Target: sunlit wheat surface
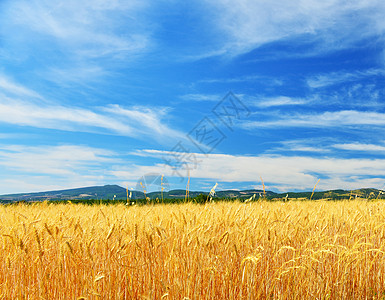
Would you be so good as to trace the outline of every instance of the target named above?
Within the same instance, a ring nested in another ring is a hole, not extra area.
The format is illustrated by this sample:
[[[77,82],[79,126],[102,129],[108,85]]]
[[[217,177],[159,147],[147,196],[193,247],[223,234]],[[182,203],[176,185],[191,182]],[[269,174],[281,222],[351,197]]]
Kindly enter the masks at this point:
[[[245,204],[238,202],[222,202],[203,205],[194,204],[137,206],[109,205],[41,204],[5,206],[0,206],[0,299],[202,299],[382,299],[385,295],[385,262],[384,258],[385,202],[345,201],[337,202],[317,201],[293,202],[254,202]]]

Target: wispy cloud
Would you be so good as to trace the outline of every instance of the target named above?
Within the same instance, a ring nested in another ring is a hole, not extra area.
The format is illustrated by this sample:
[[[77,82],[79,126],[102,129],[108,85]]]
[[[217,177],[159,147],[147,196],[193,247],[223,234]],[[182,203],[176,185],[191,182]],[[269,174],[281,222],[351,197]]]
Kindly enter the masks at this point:
[[[309,102],[304,99],[300,98],[283,96],[271,97],[266,97],[260,96],[262,97],[253,97],[256,101],[254,102],[256,106],[263,108],[268,108],[273,107],[284,106],[301,105],[305,104]]]
[[[41,71],[39,75],[43,76],[47,80],[56,83],[61,86],[67,87],[75,84],[78,85],[88,87],[90,83],[97,81],[111,74],[101,66],[91,63],[76,63],[68,66],[56,67],[51,67],[43,71]]]
[[[287,0],[277,3],[273,1],[264,1],[242,0],[235,3],[229,0],[207,1],[209,6],[213,11],[213,25],[223,37],[222,49],[226,50],[228,54],[235,55],[244,53],[264,44],[280,40],[294,38],[306,35],[307,41],[311,40],[327,44],[327,47],[318,47],[320,52],[348,46],[371,35],[382,35],[385,29],[385,25],[382,16],[385,10],[385,5],[379,1],[357,1],[346,3],[340,0],[335,0],[320,2],[316,0],[297,2]]]
[[[123,135],[133,135],[133,130],[130,126],[96,112],[86,109],[74,107],[65,107],[60,105],[46,106],[40,106],[36,104],[23,101],[19,101],[8,98],[4,99],[0,99],[0,122],[25,126],[30,126],[40,128],[46,128],[73,131],[95,132],[104,128],[106,133],[110,132]]]
[[[370,69],[365,71],[345,72],[341,71],[337,72],[333,72],[328,74],[322,74],[310,77],[306,81],[308,86],[312,88],[321,88],[342,83],[344,83],[359,80],[363,78],[374,76],[385,76],[385,71],[381,69]]]
[[[166,138],[174,140],[180,138],[185,135],[166,125],[164,120],[167,116],[167,109],[161,109],[141,107],[122,108],[120,105],[112,105],[105,107],[98,107],[86,109],[74,106],[68,106],[49,104],[51,105],[32,103],[25,101],[15,100],[11,98],[3,97],[0,101],[0,123],[4,123],[68,131],[88,132],[119,135],[138,138],[146,137],[150,137],[161,140]]]
[[[385,152],[385,147],[382,143],[382,145],[376,144],[372,144],[354,143],[346,143],[342,144],[335,144],[331,146],[337,149],[352,151],[369,152]]]
[[[385,126],[385,115],[384,113],[349,110],[345,110],[341,111],[316,113],[288,114],[283,114],[281,113],[269,116],[274,120],[260,121],[250,121],[244,122],[241,126],[247,129],[252,129],[260,127],[283,127],[281,128],[290,127],[335,127],[360,125],[381,126]]]
[[[268,108],[273,107],[286,106],[301,105],[309,103],[311,101],[302,98],[282,96],[269,97],[261,95],[259,96],[254,96],[243,94],[236,94],[237,97],[250,106],[255,106],[261,108]],[[181,99],[187,101],[197,101],[195,102],[206,101],[218,102],[223,99],[223,95],[211,94],[186,94],[179,97]]]
[[[348,142],[342,143],[336,143],[336,139],[334,139],[330,138],[313,138],[298,140],[292,140],[284,141],[277,143],[282,146],[272,148],[268,150],[268,153],[278,153],[297,152],[301,152],[318,153],[324,155],[334,155],[334,156],[343,154],[344,153],[338,150],[353,151],[367,154],[370,153],[374,153],[380,156],[385,150],[385,142],[378,140],[373,143]]]
[[[185,138],[185,135],[167,125],[166,120],[170,109],[166,107],[151,107],[137,106],[125,108],[119,105],[108,105],[104,107],[92,107],[87,109],[75,106],[66,106],[47,100],[42,96],[36,92],[22,85],[11,80],[4,75],[0,75],[0,123],[5,123],[18,125],[61,130],[120,135],[138,138],[150,137],[159,141],[167,139],[173,140],[178,139]]]
[[[132,128],[135,128],[134,133],[138,137],[142,134],[150,136],[154,139],[160,140],[166,137],[171,137],[174,139],[185,139],[185,134],[177,130],[173,129],[166,125],[164,120],[166,119],[169,109],[164,107],[152,108],[136,106],[129,109],[124,108],[118,105],[111,105],[109,106],[103,109],[103,110],[125,120],[129,120]]]
[[[81,57],[86,57],[90,58],[111,55],[125,57],[127,53],[137,53],[144,50],[148,45],[148,38],[146,30],[137,20],[138,12],[146,6],[145,2],[141,1],[130,1],[129,3],[122,1],[54,1],[43,1],[33,2],[20,0],[13,2],[8,11],[8,20],[26,32],[32,32],[52,38],[54,43],[60,42],[64,46],[66,50]],[[124,33],[118,31],[122,21],[128,26],[135,26],[135,30]]]
[[[25,96],[29,97],[42,99],[41,95],[40,95],[36,92],[24,86],[17,83],[8,77],[3,74],[0,73],[0,90],[2,93],[19,96]]]
[[[325,140],[320,138],[308,138],[310,139],[302,140],[291,140],[279,142],[280,147],[275,147],[271,149],[268,150],[269,153],[277,153],[298,152],[321,153],[330,152],[330,150],[327,145],[331,143],[325,143]]]
[[[256,75],[245,75],[236,77],[216,78],[210,78],[202,79],[198,80],[198,83],[204,83],[208,84],[219,83],[227,84],[232,83],[256,82],[262,82],[266,85],[271,86],[280,86],[283,84],[283,80],[279,78],[275,78],[267,76],[255,74]]]
[[[50,80],[60,85],[67,86],[69,82],[81,84],[100,77],[113,70],[123,61],[126,66],[137,63],[141,57],[154,47],[152,35],[153,26],[143,13],[148,6],[148,1],[119,1],[73,1],[52,1],[44,0],[34,1],[16,0],[7,2],[2,9],[2,17],[0,21],[0,34],[7,47],[0,49],[9,60],[15,60],[29,64],[29,72],[41,78],[42,81]]]
[[[221,100],[221,96],[213,94],[186,94],[179,97],[179,98],[186,101],[219,101]]]

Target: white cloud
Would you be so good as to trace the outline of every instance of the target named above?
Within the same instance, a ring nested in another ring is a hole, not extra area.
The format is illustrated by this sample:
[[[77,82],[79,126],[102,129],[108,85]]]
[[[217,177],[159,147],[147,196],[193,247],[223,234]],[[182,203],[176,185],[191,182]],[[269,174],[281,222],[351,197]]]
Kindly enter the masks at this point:
[[[60,181],[56,179],[52,179],[51,177],[47,176],[26,176],[18,175],[17,177],[11,178],[10,177],[0,180],[0,194],[4,195],[5,194],[22,193],[37,192],[58,190],[63,189],[63,185],[59,185]],[[75,187],[73,186],[66,186],[69,187]]]
[[[82,85],[87,87],[89,83],[109,75],[108,71],[97,65],[93,65],[92,63],[86,64],[77,64],[59,68],[57,67],[52,67],[47,70],[40,72],[40,75],[44,77],[45,79],[58,84],[65,87],[70,86],[73,84]]]
[[[344,111],[328,112],[309,114],[301,113],[303,114],[277,114],[271,117],[276,118],[272,121],[252,121],[244,122],[241,126],[247,129],[252,129],[260,127],[303,127],[334,127],[362,125],[377,126],[385,126],[385,114],[376,112],[368,112],[352,110],[342,110]]]
[[[221,96],[213,94],[186,94],[179,97],[179,98],[186,101],[219,101],[222,99]]]
[[[372,152],[385,152],[385,146],[383,145],[373,144],[353,143],[345,143],[343,144],[336,144],[331,146],[337,149],[339,149],[351,151]]]
[[[3,96],[0,100],[0,123],[6,123],[19,125],[62,130],[68,131],[89,132],[107,134],[113,134],[138,138],[149,137],[159,140],[185,138],[182,133],[169,127],[165,122],[167,115],[167,108],[160,108],[132,107],[129,109],[123,108],[118,105],[112,105],[105,107],[85,109],[74,106],[67,106],[34,102],[16,100]]]
[[[163,107],[151,107],[137,106],[126,108],[116,105],[109,105],[105,107],[93,107],[87,109],[75,106],[65,106],[46,99],[42,96],[34,91],[22,85],[11,80],[4,75],[0,75],[0,123],[4,123],[41,128],[55,129],[69,131],[87,132],[107,134],[113,134],[138,138],[149,137],[158,141],[169,142],[169,140],[184,139],[186,138],[184,134],[172,128],[165,123],[168,118],[169,108]]]
[[[103,185],[109,182],[110,177],[107,174],[107,170],[115,164],[121,164],[121,160],[117,153],[104,149],[85,146],[73,145],[66,145],[52,146],[48,145],[32,146],[10,145],[6,146],[0,145],[0,194],[35,192],[99,185]]]
[[[0,166],[13,170],[22,171],[23,173],[42,174],[47,174],[57,176],[75,176],[80,171],[92,173],[93,168],[105,163],[110,163],[117,160],[114,152],[107,150],[94,148],[83,146],[66,145],[58,146],[0,146]]]
[[[321,88],[342,83],[359,80],[366,77],[375,76],[384,76],[385,74],[384,70],[380,69],[369,69],[364,71],[348,72],[338,71],[340,72],[335,72],[324,74],[317,75],[307,79],[307,85],[311,88]]]
[[[282,152],[286,153],[287,151],[296,152],[308,152],[317,153],[330,152],[330,149],[322,144],[326,143],[322,139],[312,138],[314,139],[298,140],[292,140],[280,142],[282,146],[275,148],[272,149],[272,152]]]
[[[5,98],[0,100],[0,122],[5,123],[44,128],[73,131],[96,132],[104,129],[108,133],[112,133],[129,136],[134,135],[133,128],[128,125],[115,120],[112,118],[90,110],[73,107],[66,107],[58,105],[51,105],[49,106],[32,103]]]
[[[194,153],[198,163],[195,167],[190,166],[192,180],[206,180],[231,183],[242,182],[259,182],[260,175],[269,184],[269,188],[281,190],[311,190],[318,178],[322,178],[318,189],[324,189],[344,188],[346,189],[368,187],[378,187],[382,184],[385,177],[385,159],[365,159],[322,157],[293,156],[277,155],[244,156],[240,155],[212,154],[206,155],[199,153]],[[145,174],[151,172],[161,173],[168,177],[176,176],[175,172],[164,164],[158,163],[153,165],[136,166],[129,170],[114,170],[113,173],[117,176],[129,176],[129,174]],[[146,154],[150,157],[160,157],[170,155],[170,151],[144,150],[140,154]],[[186,171],[180,170],[181,175],[186,175]]]
[[[380,154],[385,151],[385,143],[380,140],[378,144],[373,144],[356,142],[350,143],[335,143],[335,139],[321,138],[315,138],[311,139],[297,140],[292,140],[280,142],[282,146],[271,149],[268,153],[286,153],[287,151],[302,152],[327,153],[329,155],[342,153],[340,152],[336,152],[336,150],[354,151],[365,152],[378,152],[375,154]]]
[[[34,146],[12,145],[0,145],[0,194],[36,192],[91,186],[97,185],[114,184],[128,180],[132,183],[145,173],[133,173],[134,168],[131,168],[131,173],[118,173],[114,174],[111,171],[119,167],[128,165],[127,157],[122,158],[117,152],[106,149],[76,145],[44,145]]]
[[[171,137],[174,139],[186,139],[185,134],[179,131],[173,129],[166,125],[164,122],[165,117],[167,116],[168,108],[155,108],[141,107],[137,106],[130,109],[126,109],[118,105],[110,105],[109,107],[103,108],[103,110],[114,115],[115,116],[128,121],[132,128],[136,128],[133,130],[133,134],[138,137],[143,134],[149,136],[153,139],[160,140],[166,137]]]
[[[262,96],[253,96],[242,94],[236,94],[235,96],[239,98],[243,101],[249,105],[253,105],[261,108],[265,108],[281,106],[301,105],[309,102],[304,99],[300,98],[283,96],[270,97]],[[216,101],[218,102],[223,99],[223,95],[209,94],[188,94],[178,97],[183,100],[190,101]]]
[[[2,7],[0,22],[0,34],[4,46],[0,50],[0,55],[4,56],[7,61],[17,61],[18,65],[24,64],[29,66],[27,72],[39,77],[43,81],[53,81],[61,86],[67,86],[68,83],[81,85],[87,82],[104,77],[123,63],[128,66],[138,63],[143,56],[154,48],[152,33],[154,25],[147,19],[148,15],[143,13],[148,7],[148,0],[116,1],[77,1],[73,0],[65,1],[33,0],[35,1],[16,0],[6,2]]]
[[[385,10],[385,5],[383,1],[377,0],[373,1],[359,0],[347,2],[340,0],[319,1],[315,0],[294,1],[286,0],[282,1],[244,0],[237,1],[225,0],[211,1],[207,0],[208,6],[213,12],[213,20],[212,25],[218,29],[218,35],[222,35],[224,40],[222,47],[230,54],[235,55],[247,52],[261,45],[271,42],[306,35],[306,40],[323,42],[324,46],[318,46],[319,51],[342,48],[366,37],[374,35],[382,35],[385,29],[383,18]]]
[[[270,190],[286,191],[301,190],[311,190],[318,178],[322,179],[317,189],[333,189],[338,188],[349,189],[367,187],[382,188],[385,177],[385,159],[371,159],[270,155],[251,156],[239,155],[193,153],[197,161],[196,165],[190,164],[191,185],[215,182],[229,186],[241,183],[250,187],[260,185],[260,175]],[[100,185],[109,182],[129,182],[131,187],[142,174],[156,173],[163,174],[170,180],[179,175],[162,161],[153,164],[133,165],[126,166],[122,163],[122,159],[117,153],[108,150],[82,146],[64,145],[62,146],[38,146],[34,147],[20,146],[0,146],[0,168],[3,174],[12,174],[3,177],[0,186],[1,193],[36,191],[93,185]],[[151,150],[137,151],[137,155],[160,159],[174,153],[169,151]],[[187,170],[178,170],[182,176],[187,176]],[[181,188],[172,184],[171,189]],[[7,188],[5,181],[9,184]]]
[[[216,78],[202,79],[197,82],[200,83],[234,83],[251,82],[262,81],[266,84],[271,85],[276,85],[280,86],[284,83],[280,80],[276,78],[269,77],[261,75],[245,75],[247,76],[243,76],[228,78]]]
[[[68,1],[24,1],[22,0],[11,3],[7,9],[8,30],[13,23],[16,28],[22,28],[26,34],[31,33],[36,33],[53,39],[53,44],[59,42],[62,46],[62,50],[66,50],[72,52],[77,55],[90,58],[111,55],[126,56],[125,54],[141,52],[148,47],[148,37],[146,29],[141,24],[140,20],[136,19],[139,12],[147,5],[142,1],[76,1],[72,0]],[[121,31],[122,24],[126,25],[127,31]]]
[[[3,74],[0,74],[0,90],[4,93],[19,96],[25,96],[29,97],[42,99],[42,97],[36,92],[27,88],[26,87],[15,82]]]
[[[284,96],[279,96],[275,97],[261,97],[258,99],[258,97],[252,97],[259,100],[255,104],[260,107],[263,108],[275,107],[279,106],[294,105],[302,105],[307,103],[308,102],[304,99],[300,98],[296,98]]]

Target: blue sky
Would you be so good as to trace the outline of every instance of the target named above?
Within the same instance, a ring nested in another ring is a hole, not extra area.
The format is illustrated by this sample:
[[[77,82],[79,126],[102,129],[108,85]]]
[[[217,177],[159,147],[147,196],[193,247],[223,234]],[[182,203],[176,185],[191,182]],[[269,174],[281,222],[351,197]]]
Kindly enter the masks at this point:
[[[184,2],[169,0],[95,1],[3,0],[0,6],[0,194],[39,191],[96,185],[113,184],[135,188],[141,177],[151,173],[164,174],[171,189],[185,188],[190,173],[190,190],[209,190],[217,181],[219,190],[261,188],[261,176],[269,190],[280,191],[311,190],[319,178],[318,189],[371,187],[385,190],[385,68],[385,3],[381,1],[306,1],[196,0]]]

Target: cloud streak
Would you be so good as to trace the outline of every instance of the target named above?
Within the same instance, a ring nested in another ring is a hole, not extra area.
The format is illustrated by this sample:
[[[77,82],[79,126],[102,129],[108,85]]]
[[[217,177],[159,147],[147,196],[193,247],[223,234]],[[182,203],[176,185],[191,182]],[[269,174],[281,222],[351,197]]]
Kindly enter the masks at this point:
[[[4,47],[0,52],[9,61],[17,60],[19,64],[23,63],[28,65],[28,72],[44,81],[53,81],[60,86],[68,86],[69,83],[81,85],[95,79],[105,78],[107,74],[113,73],[124,62],[124,66],[132,66],[142,57],[154,48],[153,25],[146,18],[145,12],[148,7],[148,1],[119,1],[92,1],[88,0],[82,1],[56,1],[42,0],[34,1],[17,0],[8,2],[2,9],[2,18],[0,22],[0,33]]]
[[[186,94],[179,97],[179,98],[185,101],[195,101],[199,102],[204,101],[213,101],[217,102],[221,100],[222,99],[220,95],[210,94]]]
[[[171,128],[165,124],[163,118],[167,117],[166,110],[142,107],[133,107],[129,109],[123,108],[118,105],[113,105],[91,109],[85,109],[73,106],[69,107],[60,105],[45,105],[23,101],[15,100],[11,98],[3,97],[0,101],[0,123],[5,123],[23,126],[71,131],[98,133],[103,134],[111,134],[138,138],[145,137],[152,137],[156,139],[169,139],[174,140],[185,136],[178,131]]]
[[[385,152],[385,146],[383,145],[372,144],[354,143],[346,143],[342,144],[337,144],[333,145],[334,148],[344,150],[350,151],[369,152]]]
[[[133,134],[138,137],[143,134],[149,136],[154,139],[160,140],[166,137],[176,139],[186,139],[185,134],[177,130],[171,128],[165,124],[163,120],[167,117],[168,112],[169,108],[152,108],[136,106],[130,109],[126,109],[118,105],[110,105],[109,107],[103,108],[103,110],[117,117],[119,117],[123,120],[129,120],[132,128],[136,128],[133,130]]]
[[[320,2],[315,0],[295,2],[287,0],[283,1],[261,1],[245,0],[237,1],[236,5],[230,0],[206,1],[213,11],[213,25],[225,38],[222,48],[227,54],[236,55],[248,52],[262,45],[280,40],[296,38],[306,36],[306,40],[318,43],[319,52],[329,51],[333,49],[339,49],[353,44],[370,36],[384,34],[385,24],[382,17],[385,11],[385,5],[380,1],[372,1],[358,0],[347,3],[340,0],[335,0]],[[327,44],[328,48],[321,45]]]
[[[4,75],[0,75],[0,123],[5,123],[23,126],[28,126],[40,128],[107,134],[111,134],[138,138],[145,137],[150,137],[160,141],[166,139],[178,139],[185,138],[184,134],[166,125],[164,120],[168,117],[169,108],[155,107],[150,108],[141,106],[126,108],[119,105],[108,105],[104,107],[96,107],[86,109],[74,106],[66,106],[54,103],[53,101],[48,101],[42,96],[34,91],[14,82]]]
[[[12,95],[21,96],[21,97],[26,96],[26,97],[42,99],[41,95],[40,95],[36,92],[30,89],[26,88],[26,87],[15,82],[8,77],[3,74],[0,73],[0,91],[2,91],[5,93]]]
[[[384,76],[385,74],[384,70],[380,69],[368,69],[370,70],[351,72],[345,72],[341,71],[337,72],[333,72],[328,74],[322,74],[310,77],[306,80],[307,84],[310,88],[322,88],[343,83],[355,81],[359,80],[363,78],[371,77],[376,76]]]
[[[122,58],[131,53],[138,53],[148,47],[148,39],[146,30],[134,19],[130,15],[137,15],[145,6],[145,2],[139,1],[130,1],[129,3],[121,1],[71,1],[33,1],[14,1],[8,10],[8,16],[10,21],[16,26],[25,30],[25,33],[35,33],[42,36],[52,38],[54,43],[60,43],[63,48],[83,58],[93,58],[107,56],[119,56]],[[136,32],[132,30],[126,34],[118,33],[117,29],[121,26],[121,22],[125,22],[127,27],[136,28]]]
[[[260,96],[262,97],[253,97],[255,106],[262,108],[267,108],[283,106],[288,106],[303,105],[308,103],[309,101],[306,100],[301,98],[296,98],[284,96],[270,97],[266,97]]]
[[[279,114],[271,115],[275,120],[259,121],[251,121],[245,122],[240,126],[246,129],[251,129],[268,127],[272,128],[277,127],[285,128],[290,127],[329,127],[340,128],[344,126],[355,126],[359,125],[378,126],[382,127],[385,126],[385,113],[371,112],[351,110],[344,110],[333,112],[309,113]]]

